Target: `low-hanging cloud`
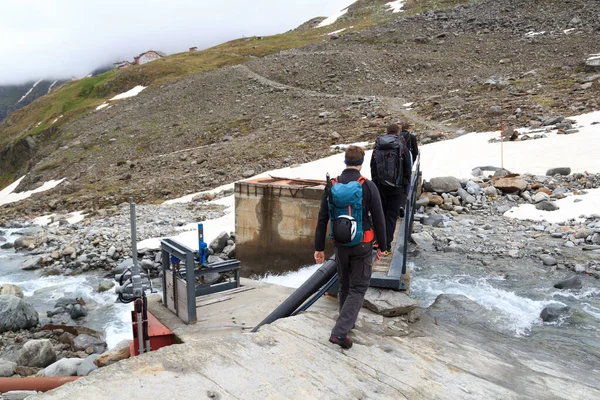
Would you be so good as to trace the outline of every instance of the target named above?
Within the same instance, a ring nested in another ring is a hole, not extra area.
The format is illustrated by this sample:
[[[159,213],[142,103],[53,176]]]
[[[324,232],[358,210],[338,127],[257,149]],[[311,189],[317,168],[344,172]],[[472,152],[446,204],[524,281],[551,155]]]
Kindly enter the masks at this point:
[[[150,49],[163,51],[169,54],[185,51],[190,47],[206,48],[228,40],[245,36],[274,34],[287,31],[316,16],[327,16],[335,13],[351,4],[351,0],[256,0],[252,1],[236,0],[221,1],[207,0],[59,0],[47,1],[43,0],[27,1],[0,0],[0,84],[20,83],[40,79],[82,77],[101,66],[111,64],[119,60],[132,60],[135,55]]]

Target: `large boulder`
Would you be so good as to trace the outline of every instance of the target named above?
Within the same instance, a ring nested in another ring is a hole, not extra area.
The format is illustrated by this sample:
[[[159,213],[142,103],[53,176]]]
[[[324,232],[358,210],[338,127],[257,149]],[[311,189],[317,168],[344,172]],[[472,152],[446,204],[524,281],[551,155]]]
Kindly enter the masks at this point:
[[[561,304],[550,304],[543,309],[539,317],[545,322],[550,322],[558,320],[560,316],[564,314],[569,311],[569,307]]]
[[[569,167],[557,167],[559,168],[554,168],[547,170],[546,175],[548,176],[561,175],[566,176],[570,174],[571,172],[571,168]]]
[[[42,257],[38,256],[34,256],[27,259],[22,263],[21,268],[23,270],[36,270],[42,268]]]
[[[74,320],[78,319],[83,318],[87,315],[87,312],[83,306],[79,304],[75,304],[71,310],[70,313],[71,318]]]
[[[0,295],[12,295],[18,297],[22,299],[24,298],[24,295],[22,290],[19,286],[11,284],[6,283],[0,285]]]
[[[107,345],[103,340],[99,339],[87,334],[79,334],[73,341],[73,347],[75,351],[86,351],[90,346],[93,350],[92,353],[100,354],[106,351]]]
[[[0,357],[0,377],[10,377],[14,374],[16,366],[18,365],[14,362],[7,360],[1,359]]]
[[[99,356],[94,362],[95,366],[102,367],[110,365],[122,360],[130,357],[130,346],[131,340],[124,340],[119,342],[116,346],[109,351]]]
[[[37,340],[30,340],[24,344],[19,353],[19,365],[33,367],[45,368],[56,361],[56,355],[51,342],[49,339],[39,339]]]
[[[581,289],[582,287],[582,283],[580,277],[576,275],[573,275],[573,276],[569,278],[556,283],[553,288],[562,289]]]
[[[408,296],[407,294],[390,290],[381,289],[370,287],[365,294],[363,306],[372,311],[385,317],[394,317],[408,314],[417,307],[416,301]]]
[[[0,332],[11,331],[17,331],[23,329],[28,329],[36,326],[39,322],[39,316],[31,304],[28,303],[22,299],[13,295],[2,295],[0,298]]]
[[[223,250],[227,245],[227,243],[230,238],[229,234],[227,232],[223,231],[212,241],[211,242],[209,247],[213,250],[215,254],[221,253]]]
[[[46,377],[69,376],[76,376],[79,367],[84,361],[84,359],[78,358],[64,358],[55,362],[44,369],[37,374],[39,376]]]
[[[29,236],[21,236],[14,241],[14,247],[16,250],[33,248],[35,247],[36,241],[35,237]]]
[[[432,191],[439,193],[443,193],[454,192],[462,187],[459,180],[454,177],[437,177],[433,178],[429,181],[429,185]]]
[[[504,177],[506,178],[501,178],[497,180],[494,184],[495,188],[500,190],[505,193],[511,193],[520,192],[524,191],[527,187],[527,181],[524,180],[517,177]]]
[[[535,205],[535,208],[539,210],[546,211],[555,211],[559,209],[559,207],[555,202],[549,201],[541,201]]]

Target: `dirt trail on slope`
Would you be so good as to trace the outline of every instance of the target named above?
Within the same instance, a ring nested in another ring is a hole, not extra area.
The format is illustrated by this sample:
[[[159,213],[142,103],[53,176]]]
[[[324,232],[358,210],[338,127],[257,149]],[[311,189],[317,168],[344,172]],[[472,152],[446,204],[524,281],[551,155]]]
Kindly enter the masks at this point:
[[[446,126],[434,121],[426,120],[417,114],[406,109],[403,105],[407,103],[408,99],[385,96],[334,94],[315,91],[285,84],[268,78],[254,71],[244,64],[241,64],[233,67],[243,73],[247,74],[249,78],[253,79],[264,85],[272,87],[276,90],[282,91],[287,90],[294,91],[310,97],[337,98],[351,101],[358,97],[375,98],[386,105],[390,113],[398,114],[402,117],[427,128],[433,130],[446,132],[450,131],[454,132],[456,128]]]

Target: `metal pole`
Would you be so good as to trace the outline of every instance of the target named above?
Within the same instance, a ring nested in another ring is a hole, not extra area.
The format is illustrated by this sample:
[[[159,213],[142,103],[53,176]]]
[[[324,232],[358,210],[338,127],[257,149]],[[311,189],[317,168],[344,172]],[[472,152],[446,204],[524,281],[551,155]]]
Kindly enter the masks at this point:
[[[141,282],[140,269],[138,261],[137,245],[136,228],[136,215],[135,204],[132,197],[130,197],[130,210],[131,232],[132,259],[133,263],[132,275],[133,291],[133,296],[137,298],[141,297],[143,291]]]
[[[139,297],[135,302],[135,307],[137,319],[137,334],[139,349],[139,354],[144,354],[144,337],[143,328],[142,307],[143,309],[142,301]]]
[[[503,168],[503,151],[504,133],[504,127],[503,118],[501,118],[501,168]]]

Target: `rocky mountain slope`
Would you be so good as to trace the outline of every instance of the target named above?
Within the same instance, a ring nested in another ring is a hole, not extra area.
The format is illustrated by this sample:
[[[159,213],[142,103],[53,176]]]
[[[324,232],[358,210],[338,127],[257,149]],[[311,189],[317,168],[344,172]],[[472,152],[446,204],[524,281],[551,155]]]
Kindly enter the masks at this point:
[[[4,85],[0,85],[0,122],[3,120],[12,112],[26,106],[31,103],[36,99],[49,93],[52,89],[56,89],[64,81],[56,80],[42,80],[38,81],[33,81],[22,84]]]
[[[463,130],[498,130],[501,117],[511,126],[535,125],[544,117],[568,115],[599,109],[600,73],[585,68],[587,55],[598,52],[600,0],[546,1],[495,0],[491,1],[407,0],[404,13],[391,13],[383,1],[357,1],[334,25],[311,29],[311,21],[294,31],[272,37],[240,39],[199,54],[185,53],[124,73],[109,72],[95,81],[74,84],[76,106],[46,114],[46,118],[64,117],[54,124],[47,123],[36,129],[32,127],[35,112],[52,107],[51,99],[42,99],[0,124],[0,176],[6,183],[29,171],[18,190],[32,188],[49,179],[68,178],[57,189],[0,212],[32,212],[47,209],[91,209],[119,203],[132,194],[138,202],[154,202],[197,191],[267,170],[326,156],[329,145],[342,142],[371,141],[390,123],[403,118],[415,122],[421,142],[443,139]],[[101,110],[94,108],[112,94],[127,90],[137,84],[150,85],[141,94]]]

